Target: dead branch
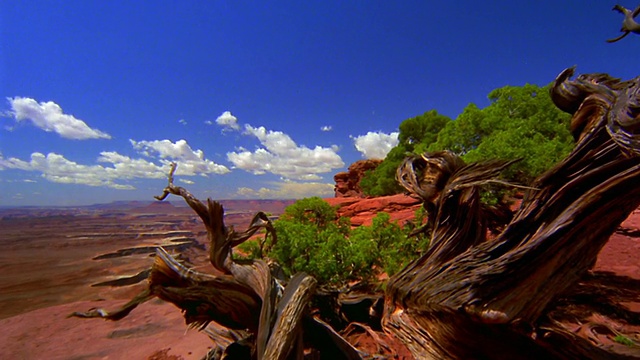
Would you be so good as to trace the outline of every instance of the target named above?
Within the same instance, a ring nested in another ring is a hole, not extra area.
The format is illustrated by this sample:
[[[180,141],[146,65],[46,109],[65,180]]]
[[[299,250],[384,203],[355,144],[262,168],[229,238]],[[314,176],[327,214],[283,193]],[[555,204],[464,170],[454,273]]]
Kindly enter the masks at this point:
[[[640,203],[640,159],[638,155],[638,124],[639,79],[623,82],[603,74],[582,75],[572,82],[573,69],[567,69],[559,76],[553,86],[552,97],[557,106],[573,113],[571,128],[577,144],[573,152],[563,161],[536,180],[531,186],[537,189],[527,192],[522,206],[506,229],[492,243],[484,240],[483,224],[486,220],[478,203],[477,187],[494,176],[506,163],[490,166],[479,164],[466,166],[450,154],[427,154],[420,160],[407,160],[399,171],[401,184],[422,198],[434,213],[433,248],[390,279],[385,297],[384,327],[402,339],[416,356],[444,359],[486,358],[531,359],[616,358],[610,353],[574,336],[570,338],[565,331],[545,322],[544,311],[557,296],[571,286],[587,271],[613,231]]]
[[[112,320],[118,320],[124,317],[138,305],[155,297],[172,303],[182,310],[187,324],[200,330],[204,330],[211,321],[231,330],[223,334],[242,338],[229,339],[218,343],[218,348],[210,354],[214,359],[236,351],[251,353],[250,357],[258,359],[283,359],[302,356],[305,344],[317,344],[320,353],[351,359],[359,358],[358,352],[336,333],[322,336],[324,325],[310,318],[307,306],[315,292],[316,280],[305,274],[297,274],[284,287],[273,277],[267,264],[260,259],[241,264],[234,261],[231,254],[233,248],[247,240],[259,230],[264,229],[272,235],[272,242],[276,241],[275,230],[267,216],[261,212],[255,215],[248,229],[240,232],[227,228],[224,223],[224,210],[221,204],[208,198],[206,204],[193,196],[188,190],[173,184],[173,176],[177,165],[172,162],[168,178],[168,185],[156,199],[163,200],[170,194],[180,196],[201,218],[206,228],[209,242],[209,258],[215,273],[209,274],[195,271],[184,266],[163,249],[159,248],[148,277],[148,288],[114,313],[99,309],[93,309],[87,312],[75,312],[71,316],[87,318],[97,317]],[[219,331],[212,333],[216,339],[224,335]],[[318,339],[308,339],[306,334],[312,335]]]

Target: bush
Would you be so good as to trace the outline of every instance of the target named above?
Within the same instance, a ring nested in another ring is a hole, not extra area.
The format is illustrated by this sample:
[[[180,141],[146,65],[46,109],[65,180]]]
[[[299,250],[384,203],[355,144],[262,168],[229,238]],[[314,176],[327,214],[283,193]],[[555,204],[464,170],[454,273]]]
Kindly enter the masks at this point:
[[[427,151],[451,150],[468,163],[497,159],[508,160],[523,159],[504,171],[503,178],[508,181],[523,184],[529,184],[538,176],[562,159],[573,149],[574,142],[569,130],[570,116],[555,107],[549,95],[549,86],[542,87],[528,84],[522,86],[506,86],[493,90],[488,96],[490,105],[482,109],[471,103],[453,121],[433,110],[420,116],[404,120],[399,127],[399,144],[390,151],[378,168],[366,174],[361,181],[360,186],[365,194],[373,196],[388,195],[401,192],[402,188],[395,182],[395,174],[397,167],[407,154],[421,154]]]
[[[391,222],[388,213],[378,213],[371,226],[362,226],[352,230],[348,218],[336,218],[336,210],[319,198],[307,198],[299,201],[287,208],[281,218],[274,223],[278,240],[265,254],[279,263],[287,276],[303,271],[315,277],[321,284],[342,285],[352,281],[377,282],[377,276],[383,272],[392,275],[418,256],[428,242],[418,239],[408,237],[398,224]],[[249,251],[256,245],[247,245]]]
[[[404,190],[395,179],[396,169],[408,153],[421,153],[425,151],[429,145],[435,142],[440,131],[450,123],[451,119],[443,115],[439,114],[435,110],[431,110],[415,117],[404,120],[399,126],[398,145],[391,150],[381,164],[375,169],[365,174],[359,185],[364,193],[371,196],[382,196],[400,193]]]
[[[283,220],[292,221],[307,225],[314,224],[322,229],[327,225],[335,221],[337,217],[337,210],[319,197],[312,197],[299,200],[286,208],[284,213],[280,218]]]

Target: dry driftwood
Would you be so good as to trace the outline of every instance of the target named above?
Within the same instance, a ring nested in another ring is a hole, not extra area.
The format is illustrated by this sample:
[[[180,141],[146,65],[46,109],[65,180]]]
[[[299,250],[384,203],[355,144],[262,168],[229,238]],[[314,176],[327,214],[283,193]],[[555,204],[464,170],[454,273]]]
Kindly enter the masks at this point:
[[[425,254],[390,279],[385,296],[384,328],[403,340],[417,358],[450,359],[597,359],[626,358],[609,352],[579,337],[544,315],[545,310],[556,297],[574,284],[587,271],[614,230],[640,203],[640,131],[640,78],[624,82],[602,74],[583,75],[572,81],[572,68],[561,73],[553,85],[552,98],[560,109],[572,113],[571,130],[578,144],[569,156],[535,181],[508,227],[494,241],[485,241],[485,220],[479,204],[479,186],[490,181],[508,164],[503,162],[466,165],[450,152],[428,153],[421,157],[407,159],[397,174],[402,185],[422,198],[433,217],[432,246]]]
[[[235,358],[278,359],[301,358],[306,346],[317,349],[325,356],[348,359],[360,359],[360,353],[326,324],[310,315],[307,308],[316,286],[316,279],[303,273],[296,275],[284,286],[272,276],[269,266],[262,260],[255,260],[245,264],[236,263],[231,256],[232,248],[247,240],[261,228],[273,233],[273,227],[265,214],[259,213],[254,217],[248,230],[238,233],[224,225],[224,211],[222,205],[209,199],[205,205],[185,189],[173,184],[173,174],[177,165],[173,164],[169,176],[169,184],[157,199],[162,201],[170,194],[181,196],[204,222],[210,243],[209,256],[214,272],[210,274],[195,271],[184,266],[163,249],[159,247],[148,278],[148,287],[121,308],[112,312],[101,309],[92,309],[87,312],[75,312],[72,316],[88,318],[96,317],[111,320],[119,320],[126,316],[140,304],[156,297],[174,304],[182,310],[187,324],[202,330],[212,321],[230,330],[224,331],[211,330],[209,335],[217,341],[218,347],[212,351],[209,358]]]

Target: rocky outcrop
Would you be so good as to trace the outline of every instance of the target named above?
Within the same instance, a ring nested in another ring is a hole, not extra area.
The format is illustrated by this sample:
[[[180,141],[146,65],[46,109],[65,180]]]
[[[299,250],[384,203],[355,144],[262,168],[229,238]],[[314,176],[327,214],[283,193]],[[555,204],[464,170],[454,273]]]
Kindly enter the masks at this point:
[[[378,159],[369,159],[367,160],[359,160],[350,165],[347,172],[342,172],[338,173],[334,176],[335,186],[335,198],[354,197],[365,197],[360,187],[360,182],[366,171],[374,170],[382,161]]]
[[[374,217],[380,212],[385,212],[389,213],[392,222],[397,221],[399,225],[404,225],[408,221],[413,220],[415,212],[421,205],[420,201],[414,198],[401,194],[396,195],[371,198],[345,197],[341,197],[325,199],[331,206],[338,206],[338,216],[350,217],[352,226],[371,225]]]

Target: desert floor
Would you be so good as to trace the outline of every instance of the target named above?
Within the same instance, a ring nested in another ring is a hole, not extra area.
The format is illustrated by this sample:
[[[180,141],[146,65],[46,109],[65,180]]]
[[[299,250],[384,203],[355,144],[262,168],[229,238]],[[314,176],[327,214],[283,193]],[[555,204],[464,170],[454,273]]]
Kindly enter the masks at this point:
[[[144,287],[144,283],[120,287],[92,286],[101,282],[116,280],[125,275],[134,275],[150,266],[154,246],[167,246],[183,252],[190,262],[206,272],[207,261],[204,246],[204,227],[188,208],[153,204],[151,206],[107,209],[2,211],[0,215],[0,300],[0,357],[19,359],[201,359],[213,345],[206,335],[195,330],[187,330],[178,308],[156,299],[142,305],[121,321],[113,322],[96,319],[67,318],[70,313],[95,308],[114,309],[123,304]],[[620,227],[601,252],[596,265],[586,282],[596,282],[602,290],[598,295],[613,303],[631,319],[640,319],[640,210],[636,210]],[[640,341],[640,328],[637,321],[625,322],[611,316],[606,311],[593,313],[590,308],[577,305],[575,312],[580,319],[573,324],[576,332],[584,331],[582,321],[597,322],[624,334],[632,340]],[[634,352],[613,341],[609,332],[583,334],[601,345]],[[252,216],[245,210],[228,211],[227,223],[242,227]],[[283,205],[272,209],[276,214],[282,211]]]

